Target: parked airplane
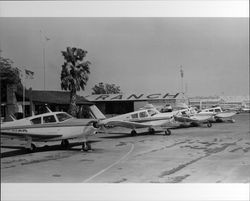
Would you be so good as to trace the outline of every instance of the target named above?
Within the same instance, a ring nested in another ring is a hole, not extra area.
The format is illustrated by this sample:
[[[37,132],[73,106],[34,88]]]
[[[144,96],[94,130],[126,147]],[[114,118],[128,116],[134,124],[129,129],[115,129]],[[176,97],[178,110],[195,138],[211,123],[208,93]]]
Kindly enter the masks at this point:
[[[69,139],[80,138],[82,141],[82,150],[86,151],[91,149],[91,144],[87,141],[89,136],[96,133],[97,129],[93,127],[93,123],[97,120],[93,119],[77,119],[68,114],[64,112],[51,112],[49,109],[49,112],[42,114],[29,117],[23,119],[15,120],[9,122],[5,122],[1,124],[1,135],[8,136],[14,138],[18,138],[25,139],[27,142],[25,146],[29,151],[35,151],[36,146],[33,142],[37,141],[38,142],[56,141],[61,140],[61,146],[66,149],[69,145]]]
[[[200,125],[206,123],[207,123],[207,127],[211,127],[212,125],[210,121],[208,121],[212,119],[212,114],[199,114],[197,110],[195,108],[191,107],[189,107],[186,105],[187,106],[183,107],[185,109],[172,110],[171,107],[168,106],[168,110],[161,110],[162,113],[166,114],[173,115],[175,121],[179,122],[185,125],[187,124],[196,125]]]
[[[173,127],[174,123],[174,119],[172,115],[161,113],[157,110],[154,108],[150,108],[152,109],[143,109],[138,111],[132,112],[126,114],[120,115],[110,118],[101,120],[95,125],[101,127],[115,126],[128,128],[132,129],[131,134],[132,135],[136,135],[137,133],[135,129],[144,128],[148,128],[150,134],[154,134],[155,132],[155,128],[162,128],[166,129],[164,131],[166,135],[171,135],[171,131],[169,128]]]
[[[202,110],[199,114],[212,114],[215,120],[215,121],[220,122],[224,121],[225,120],[229,119],[229,121],[233,123],[234,122],[236,121],[232,118],[236,113],[237,112],[231,111],[224,111],[220,108],[222,107],[212,107],[214,108],[210,108]]]

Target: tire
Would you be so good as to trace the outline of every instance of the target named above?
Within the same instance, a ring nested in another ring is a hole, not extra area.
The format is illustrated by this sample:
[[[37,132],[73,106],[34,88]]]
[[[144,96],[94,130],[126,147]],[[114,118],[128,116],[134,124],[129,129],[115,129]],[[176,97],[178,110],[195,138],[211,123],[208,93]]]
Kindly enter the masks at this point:
[[[155,134],[155,130],[153,128],[149,128],[148,132],[150,133],[148,134]]]
[[[210,122],[208,122],[207,125],[208,128],[212,127],[212,123]]]
[[[172,130],[168,129],[165,131],[165,135],[169,135],[167,136],[171,135],[171,131]]]
[[[82,150],[86,152],[88,151],[88,149],[87,142],[83,142],[82,146]]]
[[[132,130],[131,133],[132,136],[136,136],[137,134],[138,133],[134,130]]]
[[[26,149],[28,150],[27,151],[30,153],[32,153],[36,151],[37,150],[37,146],[36,148],[35,144],[31,143],[31,147]]]
[[[67,149],[69,146],[69,141],[66,139],[65,139],[61,141],[61,146],[63,149]]]
[[[91,145],[89,142],[86,142],[86,145],[88,150],[92,150]]]

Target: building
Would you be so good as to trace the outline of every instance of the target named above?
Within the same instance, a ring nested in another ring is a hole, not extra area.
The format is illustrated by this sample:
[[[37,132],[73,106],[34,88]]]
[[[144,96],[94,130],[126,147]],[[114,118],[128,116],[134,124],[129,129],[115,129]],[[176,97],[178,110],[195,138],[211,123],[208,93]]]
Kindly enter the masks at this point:
[[[37,114],[42,113],[46,110],[45,105],[45,104],[53,111],[65,111],[67,112],[69,108],[70,98],[70,92],[62,91],[50,91],[30,90],[26,90],[25,93],[25,100],[23,100],[23,96],[22,92],[18,92],[16,91],[14,96],[12,97],[17,100],[15,100],[16,107],[15,112],[17,113],[21,113],[25,112],[25,116],[30,116],[34,114]],[[76,103],[79,109],[78,117],[82,118],[86,115],[85,111],[87,106],[93,105],[93,103],[92,103],[83,97],[79,96],[77,96],[77,98]],[[1,118],[3,118],[7,116],[7,102],[2,102],[1,105]]]
[[[187,99],[181,94],[179,93],[174,94],[164,93],[165,94],[159,93],[146,94],[140,93],[142,94],[105,94],[91,95],[85,96],[88,100],[94,103],[104,114],[109,115],[123,114],[125,113],[132,112],[141,108],[147,104],[152,104],[156,107],[161,107],[165,105],[170,105],[174,107],[180,103],[187,103]]]

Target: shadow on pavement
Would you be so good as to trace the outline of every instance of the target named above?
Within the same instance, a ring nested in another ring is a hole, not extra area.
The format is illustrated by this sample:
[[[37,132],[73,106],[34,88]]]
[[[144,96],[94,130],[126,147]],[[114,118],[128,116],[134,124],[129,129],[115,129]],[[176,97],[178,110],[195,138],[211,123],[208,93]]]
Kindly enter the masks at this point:
[[[139,133],[138,132],[136,136],[133,136],[129,133],[114,132],[105,134],[106,135],[110,135],[108,136],[99,136],[103,134],[101,132],[98,137],[101,138],[108,138],[113,139],[126,138],[130,137],[145,136],[150,136],[148,135],[152,136],[159,133],[162,133],[162,135],[166,135],[165,134],[161,132],[163,131],[155,131],[155,134],[150,134],[147,132],[143,132]]]
[[[1,151],[1,158],[16,156],[22,155],[39,152],[57,151],[61,150],[70,151],[79,151],[82,149],[80,148],[72,148],[76,146],[80,146],[83,144],[81,142],[77,142],[73,143],[70,143],[69,148],[65,149],[63,148],[59,145],[46,145],[42,147],[37,147],[35,152],[30,152],[25,148],[21,146],[3,146],[2,144],[1,148],[5,148],[14,149],[16,149],[15,150],[4,152],[3,154]],[[92,144],[93,143],[100,142],[97,140],[93,141],[88,141]]]

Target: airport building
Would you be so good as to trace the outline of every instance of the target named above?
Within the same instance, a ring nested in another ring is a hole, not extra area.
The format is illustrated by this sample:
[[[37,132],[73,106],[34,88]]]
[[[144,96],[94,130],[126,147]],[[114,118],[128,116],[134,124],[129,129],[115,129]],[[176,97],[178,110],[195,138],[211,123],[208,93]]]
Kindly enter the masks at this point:
[[[13,92],[14,93],[8,95],[7,100],[2,100],[1,105],[1,119],[6,117],[10,113],[14,113],[8,111],[8,108],[11,108],[11,111],[15,111],[15,113],[21,113],[25,112],[25,117],[35,114],[43,113],[46,108],[45,109],[45,104],[53,111],[65,111],[67,112],[69,108],[70,96],[70,92],[62,91],[50,91],[30,90],[26,90],[25,93],[25,99],[23,99],[23,93],[19,91]],[[79,108],[79,112],[78,116],[79,118],[83,118],[85,114],[86,106],[88,106],[94,104],[92,103],[83,97],[81,96],[77,96],[77,98],[76,103]]]
[[[166,105],[170,105],[174,107],[180,104],[185,103],[187,104],[187,98],[183,95],[180,93],[171,94],[169,93],[158,93],[146,94],[140,93],[142,94],[137,94],[131,93],[133,94],[105,94],[91,95],[85,96],[85,98],[94,103],[104,114],[109,115],[123,114],[125,113],[132,112],[139,109],[148,104],[152,104],[156,107],[161,107]]]

